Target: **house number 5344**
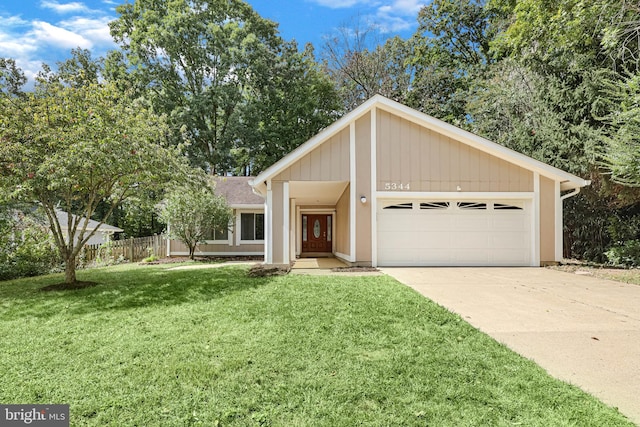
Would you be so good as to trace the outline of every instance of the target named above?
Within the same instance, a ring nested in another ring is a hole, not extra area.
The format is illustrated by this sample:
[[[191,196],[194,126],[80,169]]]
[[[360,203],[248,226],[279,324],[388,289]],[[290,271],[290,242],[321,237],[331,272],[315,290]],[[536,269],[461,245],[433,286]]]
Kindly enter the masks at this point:
[[[384,184],[384,190],[390,191],[399,190],[410,190],[410,184],[408,183],[387,182],[386,182]]]

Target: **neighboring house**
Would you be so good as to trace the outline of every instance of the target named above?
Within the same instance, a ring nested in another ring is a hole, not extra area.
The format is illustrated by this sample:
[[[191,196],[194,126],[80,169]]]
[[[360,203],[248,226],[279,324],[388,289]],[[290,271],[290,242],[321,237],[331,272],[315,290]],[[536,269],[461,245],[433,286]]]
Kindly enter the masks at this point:
[[[215,193],[224,197],[233,212],[234,219],[229,229],[222,232],[211,233],[203,244],[198,244],[194,255],[201,256],[264,256],[264,198],[254,193],[249,183],[252,177],[216,177]],[[189,256],[188,248],[178,240],[171,240],[167,246],[167,256]]]
[[[86,230],[85,236],[97,229],[96,233],[90,238],[86,244],[89,245],[102,244],[113,239],[113,234],[121,232],[125,230],[106,224],[100,225],[100,222],[89,219]],[[60,225],[60,226],[65,234],[65,238],[68,242],[69,231],[68,233],[68,213],[60,210],[56,210],[56,216]],[[76,244],[79,239],[79,234],[83,227],[83,223],[79,223],[76,233]],[[74,221],[76,221],[78,217],[74,214],[73,217]]]
[[[251,183],[255,191],[265,196],[265,263],[270,264],[288,264],[299,256],[333,255],[353,265],[394,266],[535,266],[561,261],[562,256],[562,202],[590,182],[390,100],[378,94],[327,128],[257,176]]]

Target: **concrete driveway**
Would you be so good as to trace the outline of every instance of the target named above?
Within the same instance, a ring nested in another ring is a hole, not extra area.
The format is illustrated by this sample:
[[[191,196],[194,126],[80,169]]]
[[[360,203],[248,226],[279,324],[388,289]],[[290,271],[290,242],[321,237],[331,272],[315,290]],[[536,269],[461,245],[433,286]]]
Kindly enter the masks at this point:
[[[459,315],[476,327],[525,357],[535,361],[553,376],[575,385],[597,397],[607,404],[617,408],[634,422],[640,426],[640,286],[626,284],[542,268],[383,268],[384,272]]]

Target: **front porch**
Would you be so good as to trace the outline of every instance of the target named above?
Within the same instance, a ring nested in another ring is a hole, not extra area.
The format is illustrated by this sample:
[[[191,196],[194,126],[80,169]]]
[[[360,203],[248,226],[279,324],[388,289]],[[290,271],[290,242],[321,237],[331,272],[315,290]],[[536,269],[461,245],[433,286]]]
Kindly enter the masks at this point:
[[[267,250],[265,260],[266,264],[285,264],[308,257],[320,258],[325,257],[334,257],[348,263],[352,262],[351,251],[351,217],[350,186],[348,181],[331,181],[327,182],[313,181],[272,181],[267,189],[266,206],[265,212],[273,214],[265,216],[266,236],[266,244],[272,247],[272,251]],[[283,224],[281,228],[275,224]],[[269,253],[273,254],[269,260]]]

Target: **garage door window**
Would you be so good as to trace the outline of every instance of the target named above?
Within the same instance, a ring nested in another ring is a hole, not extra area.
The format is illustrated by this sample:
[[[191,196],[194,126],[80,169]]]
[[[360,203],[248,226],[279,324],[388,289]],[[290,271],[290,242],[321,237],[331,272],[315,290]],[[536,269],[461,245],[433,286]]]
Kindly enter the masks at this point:
[[[423,202],[421,203],[420,204],[420,209],[423,210],[438,210],[447,209],[451,206],[449,202]]]
[[[494,203],[494,210],[524,210],[524,207],[515,205],[498,203]]]
[[[486,210],[487,208],[487,204],[482,202],[458,202],[457,205],[458,209],[463,210]]]
[[[386,206],[382,209],[399,210],[406,209],[410,210],[413,208],[413,204],[411,203],[401,203],[397,204],[394,204]]]

